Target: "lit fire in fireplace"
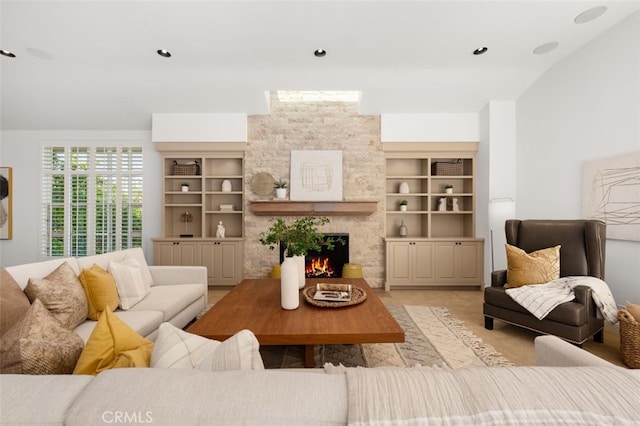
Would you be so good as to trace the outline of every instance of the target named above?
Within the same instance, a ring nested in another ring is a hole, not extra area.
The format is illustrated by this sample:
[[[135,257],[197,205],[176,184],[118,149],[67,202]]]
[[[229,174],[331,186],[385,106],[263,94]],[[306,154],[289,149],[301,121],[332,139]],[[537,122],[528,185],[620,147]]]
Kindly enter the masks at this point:
[[[315,257],[306,262],[305,271],[305,275],[308,277],[325,277],[323,278],[332,277],[335,275],[335,271],[332,267],[330,263],[330,259],[327,257]]]

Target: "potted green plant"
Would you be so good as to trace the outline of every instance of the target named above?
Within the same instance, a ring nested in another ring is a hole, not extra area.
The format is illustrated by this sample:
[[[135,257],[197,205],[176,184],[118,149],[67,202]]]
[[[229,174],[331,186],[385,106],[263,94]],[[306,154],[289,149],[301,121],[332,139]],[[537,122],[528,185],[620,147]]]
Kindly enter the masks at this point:
[[[331,250],[335,247],[335,243],[339,241],[344,244],[343,240],[331,238],[325,238],[324,234],[318,231],[318,227],[329,223],[329,218],[323,217],[306,216],[298,219],[291,223],[287,223],[283,218],[274,218],[268,230],[261,233],[259,241],[263,245],[267,246],[272,250],[280,249],[281,243],[285,248],[285,259],[281,266],[281,304],[284,309],[296,309],[299,305],[299,297],[296,290],[304,287],[305,281],[305,265],[304,256],[311,250],[319,250],[323,248]]]
[[[408,200],[402,200],[400,203],[400,211],[407,211]]]
[[[445,184],[445,193],[448,194],[452,194],[453,192],[453,186],[451,184],[447,184],[446,186]]]
[[[281,242],[285,247],[285,257],[304,256],[311,250],[319,250],[324,247],[324,248],[332,251],[337,241],[344,243],[341,239],[328,238],[325,240],[323,233],[319,232],[317,228],[330,222],[329,218],[325,217],[320,217],[306,216],[296,220],[288,225],[283,218],[275,218],[271,220],[272,224],[268,230],[260,234],[260,243],[268,247],[272,250],[279,249]]]
[[[276,193],[276,198],[280,199],[284,199],[286,197],[287,189],[287,183],[284,179],[279,179],[274,182],[274,186]]]

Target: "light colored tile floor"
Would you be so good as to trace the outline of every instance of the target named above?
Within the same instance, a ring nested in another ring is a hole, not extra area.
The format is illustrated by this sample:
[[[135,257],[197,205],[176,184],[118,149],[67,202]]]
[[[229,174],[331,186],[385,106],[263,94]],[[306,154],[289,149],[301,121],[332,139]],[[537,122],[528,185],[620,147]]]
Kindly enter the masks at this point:
[[[499,320],[494,320],[494,330],[485,330],[482,312],[483,292],[476,289],[421,289],[419,290],[394,290],[387,292],[375,290],[385,304],[417,305],[446,307],[455,318],[464,322],[465,326],[485,342],[493,347],[516,365],[535,365],[533,340],[538,334],[529,330],[507,324]],[[584,349],[604,359],[617,365],[624,366],[619,356],[619,333],[617,327],[605,325],[604,344],[596,343],[590,340],[582,344]],[[229,289],[209,289],[209,304],[214,303],[226,294]]]

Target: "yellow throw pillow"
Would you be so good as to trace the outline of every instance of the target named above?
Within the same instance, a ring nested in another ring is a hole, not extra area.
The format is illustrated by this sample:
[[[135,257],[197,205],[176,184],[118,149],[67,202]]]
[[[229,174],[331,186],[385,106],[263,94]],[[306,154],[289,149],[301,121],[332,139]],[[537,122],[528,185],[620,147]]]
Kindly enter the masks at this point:
[[[88,318],[94,320],[98,320],[99,314],[102,313],[107,305],[112,311],[117,308],[119,302],[117,289],[115,281],[112,275],[98,264],[94,264],[91,269],[83,268],[79,276],[79,279],[85,292],[88,304]]]
[[[519,287],[523,285],[534,284],[542,284],[559,278],[560,268],[560,245],[536,251],[528,254],[523,250],[517,247],[506,244],[507,263],[508,267],[507,276],[507,285],[504,287]]]
[[[626,304],[626,309],[633,318],[638,322],[640,322],[640,305],[637,304],[633,304],[627,301]]]
[[[101,315],[82,352],[74,370],[72,374],[81,374],[96,375],[102,371],[114,368],[141,367],[149,367],[151,355],[154,346],[153,342],[144,338],[116,316],[107,305]]]

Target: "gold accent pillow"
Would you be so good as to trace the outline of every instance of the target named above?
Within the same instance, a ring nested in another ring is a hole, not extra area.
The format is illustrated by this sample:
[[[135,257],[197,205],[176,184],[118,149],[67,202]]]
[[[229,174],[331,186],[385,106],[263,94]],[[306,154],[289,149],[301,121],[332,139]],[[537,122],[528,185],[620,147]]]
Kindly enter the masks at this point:
[[[154,346],[153,342],[143,337],[112,313],[108,305],[102,313],[82,352],[74,370],[72,374],[79,374],[96,375],[102,371],[114,368],[141,367],[149,367],[151,355]]]
[[[4,334],[0,346],[0,372],[4,373],[37,375],[44,374],[71,374],[85,344],[80,336],[64,327],[46,308],[37,298],[23,318]]]
[[[98,320],[99,316],[107,306],[113,311],[118,307],[119,301],[117,289],[115,280],[112,275],[98,264],[94,264],[91,269],[83,268],[78,278],[79,278],[87,298],[88,310],[87,318],[94,320]]]
[[[43,278],[30,278],[24,292],[32,303],[35,299],[39,299],[57,320],[68,329],[72,330],[86,320],[87,316],[87,300],[81,283],[72,267],[66,261],[47,276]]]
[[[506,244],[507,264],[507,283],[505,287],[519,287],[523,285],[534,284],[542,284],[559,278],[560,270],[560,245],[553,247],[542,249],[528,254],[523,250],[517,247]]]

